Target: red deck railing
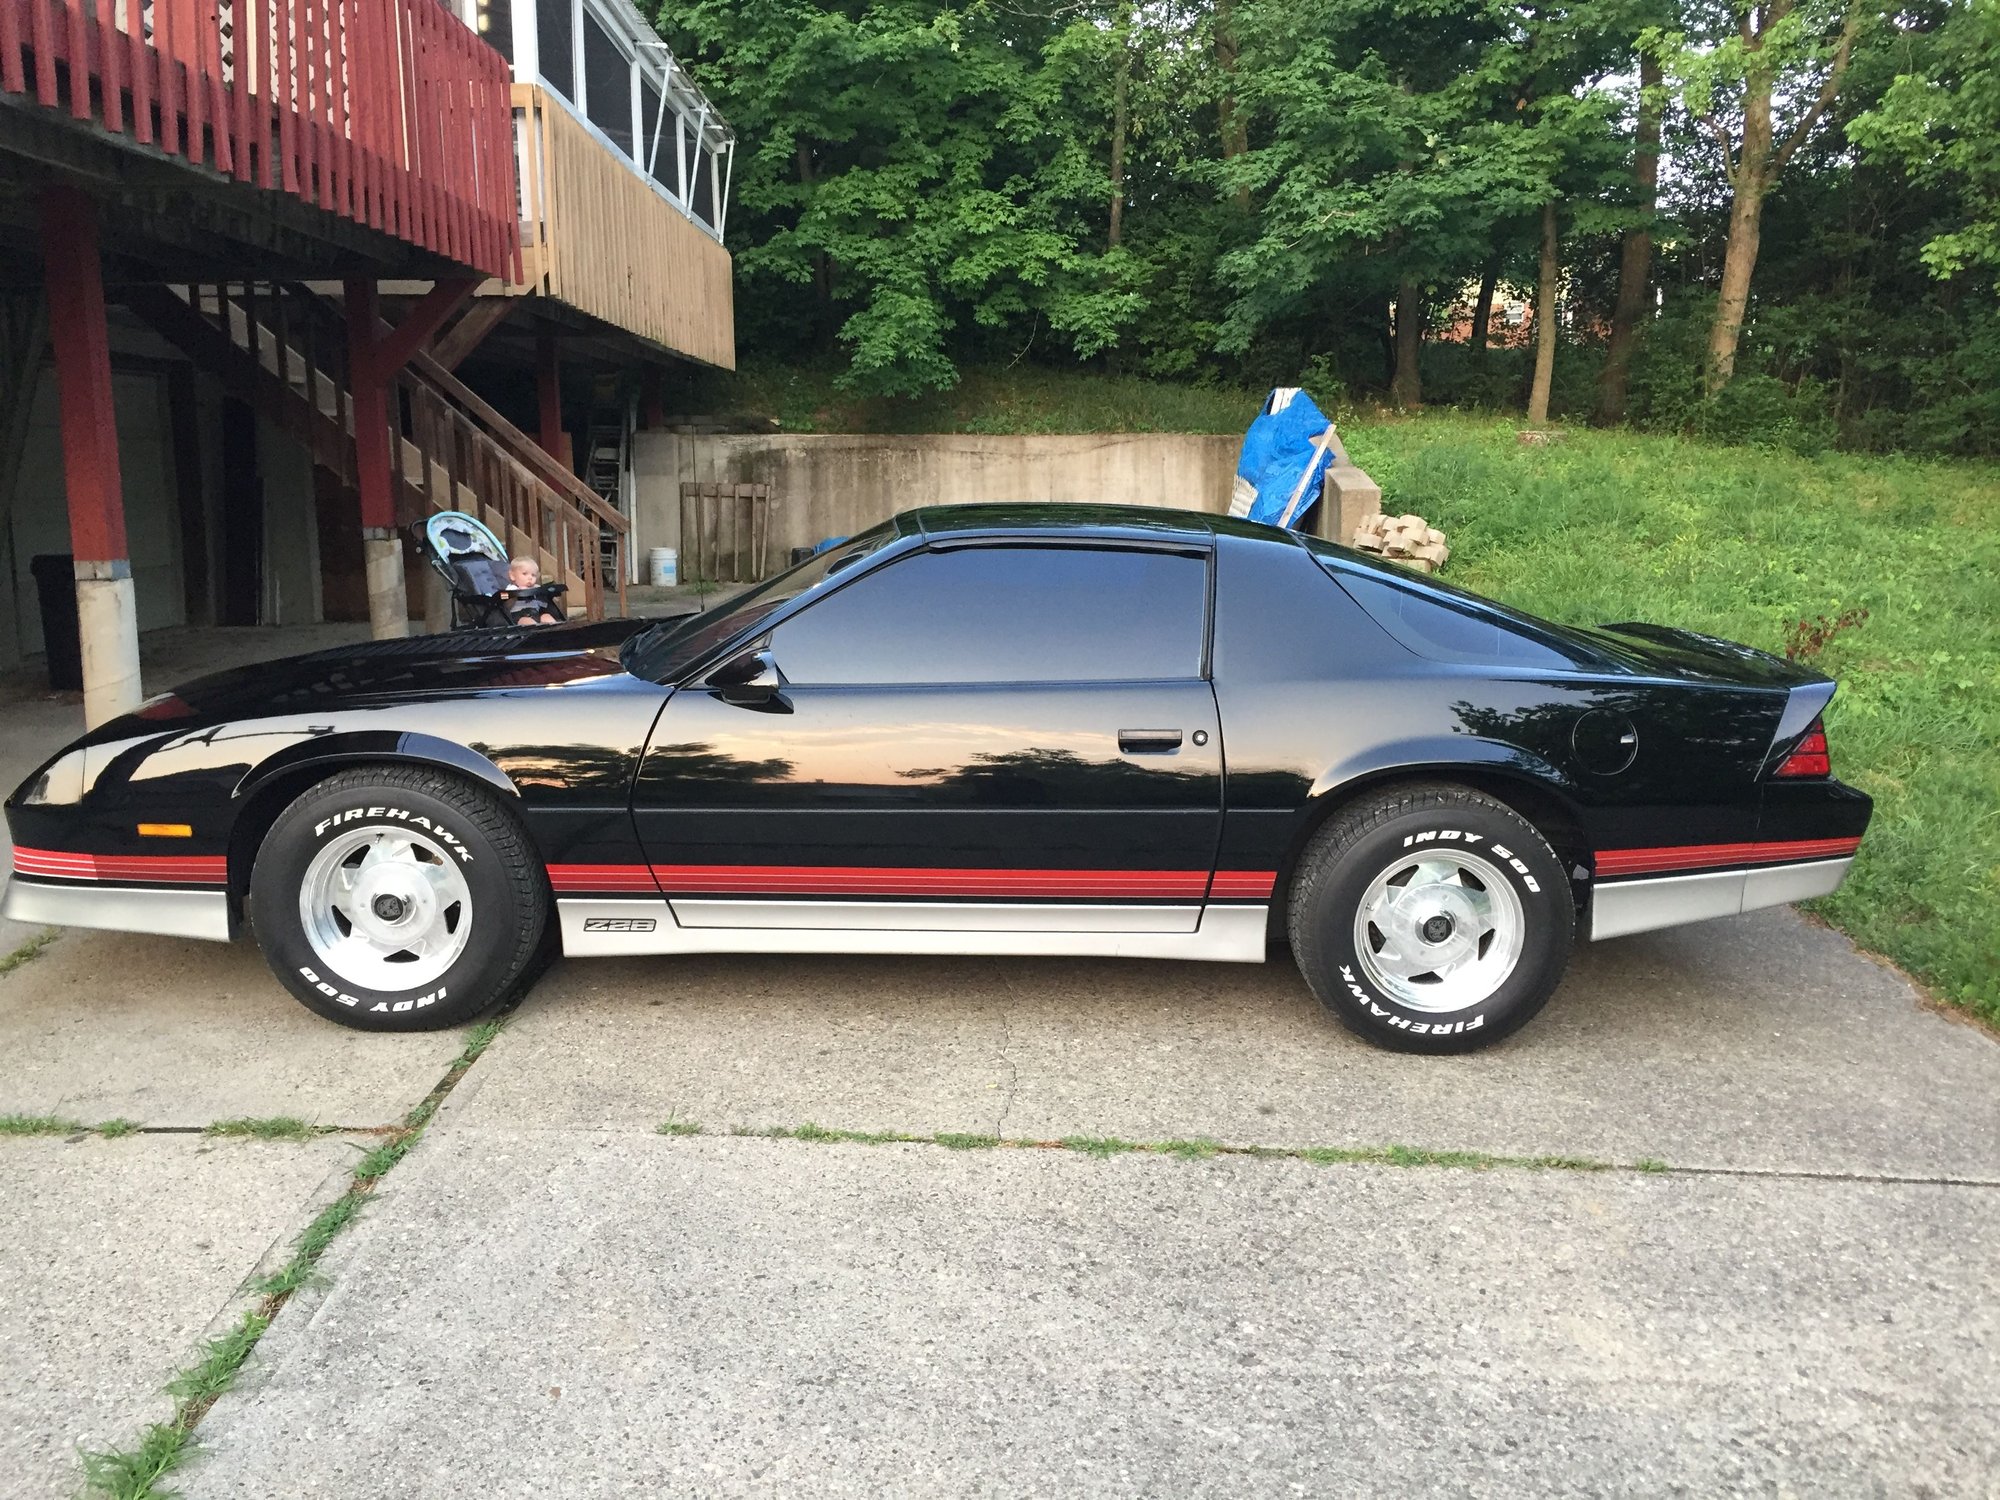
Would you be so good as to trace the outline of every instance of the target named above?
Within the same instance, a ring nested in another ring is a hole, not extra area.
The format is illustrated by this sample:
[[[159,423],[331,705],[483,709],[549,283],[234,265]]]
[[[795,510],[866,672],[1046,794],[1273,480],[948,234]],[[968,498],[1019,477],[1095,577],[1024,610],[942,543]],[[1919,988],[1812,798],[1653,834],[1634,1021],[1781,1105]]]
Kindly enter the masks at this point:
[[[0,88],[241,181],[281,192],[492,275],[520,279],[509,71],[503,58],[435,0],[0,0]]]

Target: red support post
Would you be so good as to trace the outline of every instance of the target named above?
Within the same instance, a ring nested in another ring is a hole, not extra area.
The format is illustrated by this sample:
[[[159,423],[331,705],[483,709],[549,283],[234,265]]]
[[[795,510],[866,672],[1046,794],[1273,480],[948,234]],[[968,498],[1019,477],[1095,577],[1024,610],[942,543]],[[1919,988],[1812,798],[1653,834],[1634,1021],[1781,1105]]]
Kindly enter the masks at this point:
[[[41,234],[49,307],[50,329],[60,396],[60,422],[73,551],[78,561],[109,562],[128,559],[96,214],[89,196],[72,187],[45,188],[41,204]]]
[[[559,349],[556,333],[545,326],[537,330],[536,347],[536,377],[538,408],[538,442],[545,452],[560,462],[567,462],[561,409]]]
[[[0,5],[0,88],[8,92],[21,93],[27,91],[19,8],[14,4]]]
[[[360,511],[364,532],[393,531],[396,523],[388,429],[387,390],[390,372],[383,369],[378,354],[377,325],[379,321],[377,287],[372,280],[354,279],[344,282],[345,308],[348,323],[349,383],[352,402]]]
[[[48,0],[33,0],[30,6],[32,32],[36,63],[36,84],[37,102],[45,108],[55,108],[58,102],[55,41],[53,21]]]
[[[103,0],[102,13],[98,22],[98,29],[102,74],[101,106],[104,124],[109,131],[122,134],[125,129],[123,94],[124,71],[127,54],[124,34],[118,27],[119,0]]]
[[[126,12],[126,30],[128,54],[132,63],[132,110],[135,139],[142,144],[151,144],[153,137],[150,84],[152,61],[144,37],[143,0],[124,0]]]
[[[40,227],[51,336],[58,380],[59,414],[74,565],[87,726],[94,727],[138,707],[141,697],[135,602],[126,533],[96,209],[89,197],[71,186],[44,188],[40,203]]]

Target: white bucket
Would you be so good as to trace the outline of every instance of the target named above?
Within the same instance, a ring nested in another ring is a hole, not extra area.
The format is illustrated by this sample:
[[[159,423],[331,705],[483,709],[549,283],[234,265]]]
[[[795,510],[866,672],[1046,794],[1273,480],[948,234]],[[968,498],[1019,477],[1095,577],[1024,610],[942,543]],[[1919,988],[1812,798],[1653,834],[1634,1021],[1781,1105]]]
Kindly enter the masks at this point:
[[[678,566],[677,549],[661,547],[649,549],[649,582],[654,587],[671,587],[678,585]]]

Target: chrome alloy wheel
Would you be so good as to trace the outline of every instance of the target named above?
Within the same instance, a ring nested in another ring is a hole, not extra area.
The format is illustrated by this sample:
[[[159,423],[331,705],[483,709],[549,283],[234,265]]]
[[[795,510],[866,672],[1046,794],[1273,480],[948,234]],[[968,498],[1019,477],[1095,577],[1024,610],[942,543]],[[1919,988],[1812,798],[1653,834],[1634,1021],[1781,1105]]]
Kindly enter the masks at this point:
[[[469,887],[451,855],[423,834],[407,830],[376,827],[346,831],[317,852],[304,875],[299,895],[302,929],[316,957],[348,984],[392,993],[427,986],[446,972],[465,949],[472,923]]]
[[[1421,855],[1401,855],[1375,878],[1362,897],[1355,919],[1354,944],[1365,976],[1401,1006],[1425,1013],[1453,1013],[1484,1001],[1508,979],[1522,954],[1526,926],[1522,903],[1509,880],[1487,860],[1471,852],[1427,847]]]

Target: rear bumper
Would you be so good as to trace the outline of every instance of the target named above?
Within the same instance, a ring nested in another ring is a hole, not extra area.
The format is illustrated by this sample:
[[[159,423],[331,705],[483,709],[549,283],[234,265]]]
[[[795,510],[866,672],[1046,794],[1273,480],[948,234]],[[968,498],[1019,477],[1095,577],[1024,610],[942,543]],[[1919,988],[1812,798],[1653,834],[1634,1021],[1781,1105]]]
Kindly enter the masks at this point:
[[[0,894],[0,917],[24,923],[103,929],[223,941],[232,939],[230,904],[227,892],[220,888],[199,890],[111,884],[106,882],[66,883],[40,880],[15,873]]]
[[[1720,917],[1829,894],[1842,883],[1854,859],[1850,856],[1744,869],[1708,871],[1601,882],[1593,889],[1590,938],[1598,940]]]

